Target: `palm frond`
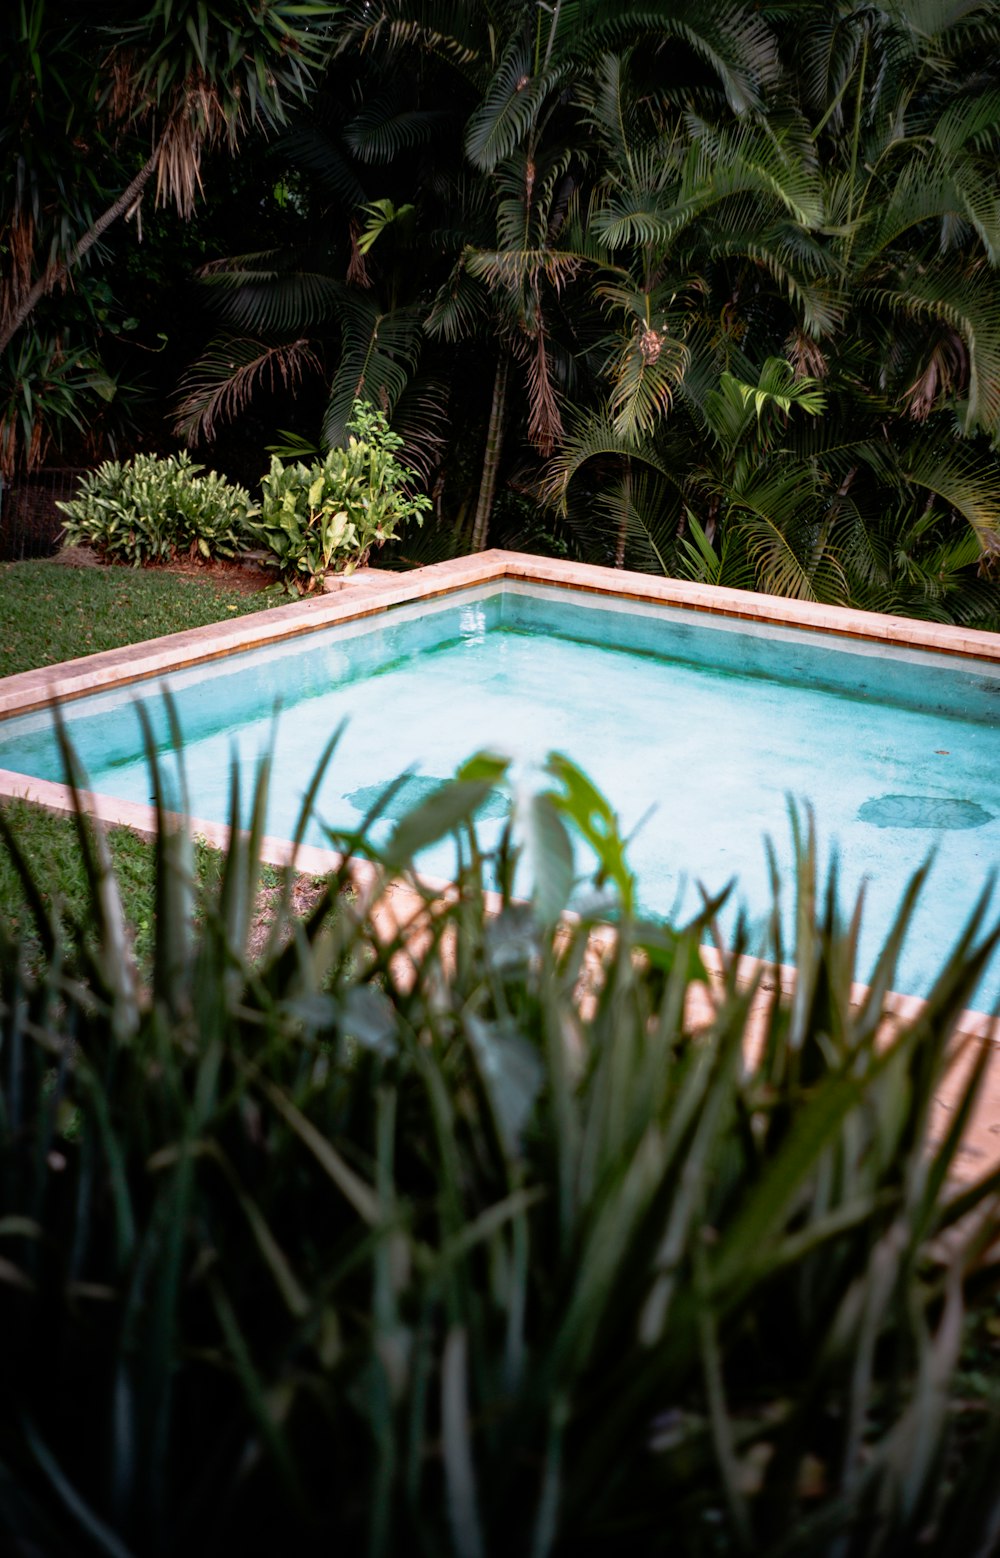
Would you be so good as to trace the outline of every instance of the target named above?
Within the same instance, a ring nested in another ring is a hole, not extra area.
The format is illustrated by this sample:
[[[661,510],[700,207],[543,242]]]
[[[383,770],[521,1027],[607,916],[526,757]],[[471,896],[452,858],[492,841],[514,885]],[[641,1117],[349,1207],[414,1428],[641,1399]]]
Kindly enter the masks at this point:
[[[421,371],[418,376],[410,380],[395,404],[392,419],[392,430],[404,440],[400,458],[427,482],[440,463],[448,441],[450,384],[438,374]]]
[[[550,229],[559,223],[559,214],[554,208],[555,196],[562,187],[573,160],[571,152],[563,147],[551,152],[536,147],[530,156],[527,148],[521,146],[497,165],[493,175],[497,197],[493,213],[496,247],[513,250],[548,246]]]
[[[656,9],[641,4],[633,8],[621,5],[617,19],[608,18],[602,29],[593,29],[593,43],[605,46],[646,32],[648,39],[666,48],[675,40],[681,40],[714,74],[733,113],[740,114],[763,107],[765,89],[777,82],[779,66],[775,35],[755,9],[737,0],[718,0],[709,6],[696,0],[671,0],[670,6]]]
[[[547,279],[557,292],[578,274],[584,262],[583,256],[560,249],[543,248],[539,249],[471,250],[466,252],[465,263],[470,276],[485,280],[492,287],[500,287],[515,294],[541,274]]]
[[[335,196],[349,210],[361,205],[366,197],[364,188],[343,151],[340,141],[318,124],[304,124],[295,127],[283,135],[275,150],[284,155],[292,165],[312,175],[324,189]]]
[[[1000,137],[1000,91],[992,90],[969,98],[961,97],[942,113],[936,115],[929,131],[938,150],[946,159],[970,147],[979,152],[994,151]]]
[[[622,563],[633,569],[668,576],[675,572],[674,562],[675,540],[680,502],[676,489],[648,467],[634,472],[630,466],[621,479],[603,485],[593,501],[593,507],[604,522],[609,545],[618,537]]]
[[[1000,253],[1000,218],[997,214],[993,168],[957,153],[945,162],[940,159],[915,158],[895,171],[891,181],[882,180],[869,203],[868,219],[859,248],[859,264],[870,265],[883,253],[925,225],[939,231],[942,223],[959,218],[977,233],[992,264]]]
[[[846,604],[848,588],[841,563],[831,549],[829,527],[817,522],[808,504],[809,474],[805,469],[786,466],[783,470],[758,470],[731,495],[727,523],[736,522],[756,572],[757,588],[771,594],[805,600]]]
[[[901,472],[909,482],[938,496],[964,518],[974,533],[982,552],[993,553],[1000,551],[1000,470],[994,460],[984,459],[973,450],[956,442],[950,444],[921,442],[904,453],[899,462]]]
[[[553,382],[549,359],[547,333],[541,308],[537,307],[530,337],[521,336],[517,339],[516,354],[526,363],[529,411],[527,430],[529,440],[544,458],[548,458],[557,444],[562,441],[564,429],[558,400]]]
[[[613,424],[620,437],[631,443],[654,432],[665,415],[669,412],[675,390],[682,379],[688,364],[688,353],[684,342],[668,332],[666,325],[656,328],[652,325],[639,325],[625,341],[611,369],[612,388],[610,402]]]
[[[600,413],[592,413],[582,417],[570,430],[563,444],[550,461],[540,486],[542,500],[559,508],[565,513],[570,485],[590,461],[610,460],[618,463],[625,458],[647,465],[670,483],[676,485],[676,474],[651,441],[646,440],[633,445],[624,441],[608,415]]]
[[[870,288],[861,295],[886,308],[950,326],[962,337],[969,359],[968,426],[980,425],[992,433],[1000,428],[1000,304],[992,274],[983,267],[953,266],[913,270],[895,287]]]
[[[341,357],[331,382],[329,398],[322,425],[322,440],[327,447],[337,447],[345,441],[354,401],[360,398],[383,410],[390,419],[416,368],[424,342],[418,310],[414,307],[385,312],[369,294],[349,294],[344,290],[338,315],[342,332]]]
[[[584,121],[598,134],[613,162],[627,166],[635,141],[633,118],[634,96],[630,90],[631,84],[627,79],[628,61],[622,54],[606,53],[598,60],[577,87],[577,99],[582,108]]]
[[[344,291],[343,284],[329,275],[311,271],[248,264],[242,261],[224,262],[202,272],[200,279],[203,286],[211,290],[215,311],[234,332],[256,334],[290,334],[312,330],[336,315]]]
[[[401,109],[393,96],[382,96],[368,103],[344,126],[344,141],[360,161],[368,163],[387,163],[405,150],[429,143],[455,116],[450,109]]]
[[[477,278],[470,274],[463,255],[456,264],[449,278],[439,289],[434,298],[429,313],[423,322],[427,335],[453,342],[473,336],[489,316],[488,290]]]
[[[722,129],[688,114],[687,123],[693,154],[686,163],[682,198],[709,191],[716,201],[738,192],[756,192],[771,199],[805,230],[820,228],[825,221],[824,191],[817,161],[801,124],[765,128],[754,124]]]
[[[721,538],[720,551],[716,551],[706,531],[690,508],[685,507],[685,525],[689,534],[681,536],[677,544],[675,566],[678,577],[731,589],[754,590],[757,583],[753,564],[747,553],[745,541],[738,525],[725,526]]]
[[[815,380],[805,377],[796,378],[791,365],[781,358],[771,357],[763,363],[755,382],[747,382],[727,371],[720,375],[717,388],[709,392],[704,398],[704,414],[714,436],[726,451],[732,452],[744,441],[751,428],[755,429],[754,446],[759,453],[768,447],[779,420],[787,417],[794,406],[811,417],[819,415],[825,404],[824,392]]]
[[[466,69],[477,64],[486,49],[488,40],[474,35],[478,19],[474,10],[460,0],[436,0],[430,14],[413,14],[414,7],[401,0],[383,0],[377,10],[365,0],[353,0],[345,7],[338,52],[343,54],[353,48],[370,49],[383,44],[390,55],[411,48],[440,58],[451,65]]]
[[[306,375],[321,372],[321,364],[309,341],[304,338],[281,345],[270,345],[251,338],[217,337],[181,380],[174,424],[175,433],[191,446],[200,439],[212,440],[219,423],[233,420],[245,411],[256,390],[262,388],[292,392]]]
[[[749,220],[741,221],[739,213],[726,210],[715,214],[726,226],[716,226],[709,236],[710,252],[714,260],[744,255],[769,276],[796,311],[805,330],[812,335],[820,337],[834,334],[843,323],[847,310],[834,259],[806,235],[795,233],[783,224],[773,227],[759,226],[756,220],[757,213],[745,213]]]
[[[475,167],[487,173],[513,153],[526,136],[546,97],[566,76],[566,68],[558,67],[534,76],[533,52],[529,42],[516,35],[508,45],[480,106],[470,117],[466,128],[465,145],[466,154]]]

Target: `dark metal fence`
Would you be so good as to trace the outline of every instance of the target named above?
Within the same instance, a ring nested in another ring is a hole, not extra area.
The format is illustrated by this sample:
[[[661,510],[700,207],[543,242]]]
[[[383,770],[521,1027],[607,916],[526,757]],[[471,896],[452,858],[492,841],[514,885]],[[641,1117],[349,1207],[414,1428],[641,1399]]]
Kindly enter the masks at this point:
[[[57,550],[65,516],[56,506],[58,501],[75,497],[79,478],[86,472],[84,467],[48,468],[28,476],[20,476],[7,483],[0,477],[0,560],[19,560],[25,558],[50,556]]]

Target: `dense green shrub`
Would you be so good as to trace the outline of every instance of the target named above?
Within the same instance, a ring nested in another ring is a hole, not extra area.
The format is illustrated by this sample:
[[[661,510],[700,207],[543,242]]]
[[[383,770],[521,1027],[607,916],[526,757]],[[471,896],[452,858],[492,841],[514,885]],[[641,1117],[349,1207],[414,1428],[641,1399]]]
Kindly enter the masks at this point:
[[[864,1004],[849,1005],[857,930],[820,890],[811,833],[800,839],[797,999],[770,1007],[757,1060],[743,1054],[750,997],[730,964],[707,1028],[687,1031],[683,1008],[712,912],[680,933],[637,920],[614,816],[572,765],[553,759],[548,794],[517,804],[497,860],[503,908],[487,916],[472,818],[505,766],[481,758],[397,825],[378,866],[394,873],[428,840],[454,828],[465,860],[458,895],[424,903],[419,940],[375,934],[367,907],[336,874],[310,917],[252,968],[246,956],[264,792],[258,789],[251,835],[234,837],[220,882],[203,892],[203,932],[192,938],[194,884],[186,842],[160,825],[157,850],[157,935],[149,988],[135,977],[107,862],[82,829],[99,948],[70,951],[36,902],[48,962],[28,977],[13,938],[0,938],[0,1410],[0,1547],[34,1555],[370,1554],[505,1558],[618,1554],[948,1555],[992,1552],[1000,1509],[997,1418],[956,1388],[965,1312],[995,1302],[996,1175],[960,1191],[948,1179],[982,1072],[977,1064],[941,1145],[928,1145],[932,1100],[955,1026],[997,937],[963,933],[920,1017],[876,1041],[913,895],[904,903]],[[593,922],[557,923],[572,875],[567,826],[589,838],[617,905],[616,937],[595,951]],[[520,837],[534,875],[532,905],[510,899],[510,859]]]
[[[348,428],[350,434],[346,447],[333,448],[324,458],[307,465],[301,461],[286,466],[278,456],[272,457],[270,472],[262,479],[262,504],[253,532],[269,553],[268,561],[289,584],[305,592],[314,590],[328,571],[349,573],[366,562],[372,550],[392,539],[401,523],[413,517],[420,523],[431,502],[427,495],[410,493],[406,488],[416,475],[397,458],[404,441],[390,430],[383,413],[357,400]]]
[[[179,555],[199,556],[207,560],[232,559],[247,542],[247,520],[253,511],[248,492],[215,472],[202,473],[204,469],[183,452],[165,457],[138,454],[125,462],[107,461],[82,480],[76,499],[58,504],[69,518],[63,533],[66,545],[88,545],[110,560],[140,564],[167,561]]]

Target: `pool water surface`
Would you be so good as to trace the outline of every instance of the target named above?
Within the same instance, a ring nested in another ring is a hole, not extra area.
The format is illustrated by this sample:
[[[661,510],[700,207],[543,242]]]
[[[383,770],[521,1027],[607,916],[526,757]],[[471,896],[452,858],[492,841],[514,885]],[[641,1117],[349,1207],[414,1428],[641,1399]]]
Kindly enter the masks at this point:
[[[305,790],[331,732],[346,720],[346,732],[323,784],[309,842],[325,843],[323,827],[354,828],[390,779],[411,768],[421,777],[399,800],[410,802],[481,747],[510,754],[526,783],[550,750],[565,752],[590,775],[618,811],[643,906],[654,914],[687,916],[700,902],[699,882],[711,893],[737,879],[727,924],[741,905],[762,926],[771,904],[765,837],[772,840],[791,895],[788,798],[814,807],[823,846],[839,848],[845,901],[866,881],[867,901],[858,977],[867,977],[910,875],[934,851],[933,871],[909,939],[897,986],[924,994],[1000,854],[1000,666],[913,650],[642,605],[587,600],[550,587],[505,582],[381,616],[69,704],[66,722],[94,790],[133,802],[151,798],[135,703],[144,701],[162,750],[170,750],[160,688],[169,686],[182,724],[190,812],[203,820],[227,821],[231,757],[248,773],[273,742],[275,762],[267,829],[290,837]],[[63,777],[49,714],[32,712],[0,723],[0,766],[49,780]],[[499,800],[481,816],[481,835],[488,845],[503,826],[505,807]],[[990,1008],[1000,995],[1000,966],[994,965],[981,985],[975,1004]],[[420,861],[432,875],[448,875],[453,855],[446,844]]]

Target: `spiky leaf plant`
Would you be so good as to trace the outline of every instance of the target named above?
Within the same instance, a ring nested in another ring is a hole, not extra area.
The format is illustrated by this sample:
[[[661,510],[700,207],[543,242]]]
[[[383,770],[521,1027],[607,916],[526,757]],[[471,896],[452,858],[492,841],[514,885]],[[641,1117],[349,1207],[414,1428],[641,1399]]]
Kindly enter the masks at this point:
[[[799,827],[796,998],[770,1001],[754,1055],[746,1047],[751,997],[730,958],[700,1024],[685,1015],[715,905],[681,931],[639,919],[614,811],[570,762],[553,757],[543,793],[516,804],[498,852],[484,858],[474,817],[507,765],[483,755],[404,818],[380,853],[363,829],[340,842],[373,863],[376,887],[350,892],[346,866],[302,923],[286,908],[258,961],[246,952],[268,775],[257,778],[249,834],[235,833],[196,938],[187,841],[169,827],[150,741],[157,808],[157,946],[149,986],[137,980],[101,843],[80,827],[99,941],[70,943],[36,897],[45,965],[31,978],[10,935],[0,942],[0,1547],[19,1554],[196,1555],[225,1551],[455,1556],[684,1553],[878,1556],[993,1552],[1000,1518],[996,1416],[956,1395],[964,1315],[997,1294],[995,1173],[961,1190],[949,1178],[986,1059],[976,1059],[944,1140],[930,1145],[931,1105],[960,1015],[996,940],[977,917],[960,935],[920,1016],[886,1030],[881,1011],[920,880],[907,893],[863,1004],[851,1005],[858,920],[839,916],[835,876],[823,894],[810,827]],[[371,914],[383,877],[409,873],[421,847],[452,831],[462,857],[455,891],[437,898],[417,885],[398,929]],[[559,918],[573,879],[572,834],[596,862],[605,920]],[[510,891],[517,848],[531,867],[521,902]],[[488,913],[486,871],[501,891]]]

